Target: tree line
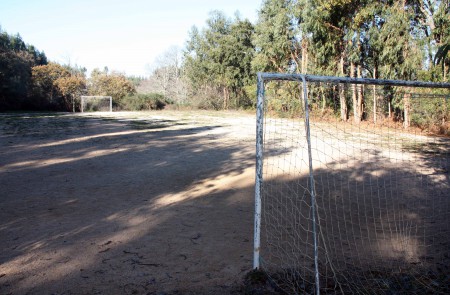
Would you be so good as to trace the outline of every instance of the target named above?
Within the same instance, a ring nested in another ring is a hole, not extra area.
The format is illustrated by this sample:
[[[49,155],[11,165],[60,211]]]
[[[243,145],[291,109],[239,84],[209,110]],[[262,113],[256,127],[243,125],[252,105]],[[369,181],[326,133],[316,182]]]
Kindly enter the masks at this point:
[[[209,87],[222,94],[223,102],[221,107],[228,108],[230,98],[242,96],[247,86],[255,84],[255,71],[265,71],[287,73],[305,73],[323,75],[393,79],[437,81],[448,81],[449,65],[448,49],[450,42],[450,6],[448,0],[439,1],[427,0],[326,0],[265,0],[260,8],[255,25],[238,17],[230,19],[220,12],[212,12],[204,28],[200,31],[195,27],[191,30],[185,53],[184,71],[192,88],[199,92],[205,92]]]
[[[450,48],[450,0],[264,0],[259,10],[257,22],[253,24],[237,16],[229,18],[219,11],[212,12],[203,29],[192,28],[186,45],[182,72],[189,86],[191,96],[201,101],[198,105],[220,109],[249,107],[255,104],[256,72],[297,73],[365,78],[448,82],[450,58],[448,52]],[[350,98],[342,94],[337,97],[323,95],[322,101],[313,101],[311,108],[323,108],[333,105],[335,114],[345,121],[351,119],[357,122],[366,119],[367,104],[362,88],[354,88]],[[391,94],[381,98],[380,104],[386,105],[386,116],[399,118],[409,123],[405,99],[398,99],[391,89]],[[297,89],[280,89],[280,85],[267,89],[272,92],[283,91],[290,93],[295,92],[297,99],[301,95]],[[274,104],[270,106],[278,111],[289,111],[285,104]],[[448,110],[439,118],[439,122],[447,122],[449,117]]]
[[[257,20],[253,23],[237,14],[231,18],[219,11],[211,12],[203,28],[191,27],[184,49],[170,49],[159,57],[148,79],[129,77],[104,70],[94,70],[89,78],[85,77],[85,69],[48,63],[44,53],[23,42],[19,35],[11,36],[1,31],[0,58],[0,109],[33,108],[68,110],[76,105],[76,97],[81,94],[112,95],[117,106],[136,105],[136,101],[148,99],[129,96],[137,92],[158,92],[166,102],[172,102],[210,109],[253,108],[256,100],[256,72],[303,73],[320,75],[448,82],[450,58],[450,0],[264,0],[259,8]],[[368,107],[364,90],[354,88],[351,97],[322,95],[322,100],[312,101],[312,108],[325,110],[333,105],[333,112],[343,120],[365,120]],[[399,99],[394,95],[388,95],[379,102],[387,106],[386,116],[407,116],[404,99]],[[292,97],[301,95],[296,88],[280,89],[280,85],[269,87],[268,91],[289,93]],[[277,111],[293,112],[293,107],[282,103],[274,103],[271,107]],[[445,111],[443,121],[449,121]]]
[[[0,111],[23,110],[77,111],[79,110],[80,104],[79,96],[84,95],[104,95],[113,96],[115,106],[120,107],[125,97],[136,92],[136,83],[121,73],[109,72],[106,66],[103,70],[94,69],[88,79],[86,75],[86,69],[78,66],[64,65],[48,61],[44,52],[38,50],[32,45],[25,43],[19,34],[11,35],[0,29]]]
[[[31,68],[35,66],[43,65],[47,64],[47,58],[44,52],[41,52],[31,45],[25,43],[19,34],[14,35],[10,35],[3,31],[0,26],[0,110],[17,109],[28,106],[31,102],[28,98],[32,86],[31,73]]]

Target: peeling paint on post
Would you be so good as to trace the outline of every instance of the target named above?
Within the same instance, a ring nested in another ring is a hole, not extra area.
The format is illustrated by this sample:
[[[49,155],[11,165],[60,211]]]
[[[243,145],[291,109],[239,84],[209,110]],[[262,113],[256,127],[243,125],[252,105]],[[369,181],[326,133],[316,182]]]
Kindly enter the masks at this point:
[[[316,294],[319,295],[320,293],[319,268],[318,261],[318,241],[317,237],[316,214],[316,207],[315,209],[316,201],[315,187],[314,176],[314,172],[312,164],[312,158],[311,137],[310,132],[309,111],[309,107],[307,87],[305,76],[301,74],[303,95],[304,100],[305,112],[305,122],[306,136],[308,149],[309,171],[310,188],[311,200],[311,208],[312,226],[314,249],[314,256],[315,278],[315,284]]]
[[[262,163],[263,155],[263,143],[264,99],[264,81],[260,73],[258,73],[257,88],[257,112],[256,116],[257,120],[256,133],[256,169],[255,192],[255,208],[254,231],[254,246],[253,269],[259,269],[260,265],[260,246],[261,224],[261,195],[262,177],[263,161]]]

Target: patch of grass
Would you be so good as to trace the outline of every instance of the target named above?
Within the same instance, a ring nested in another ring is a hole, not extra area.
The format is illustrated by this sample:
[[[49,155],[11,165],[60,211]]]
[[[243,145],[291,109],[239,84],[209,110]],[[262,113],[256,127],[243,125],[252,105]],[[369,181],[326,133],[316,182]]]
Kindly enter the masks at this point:
[[[65,132],[84,128],[89,119],[77,117],[71,114],[61,113],[17,113],[9,114],[0,114],[0,129],[4,134],[9,135],[25,137],[38,137],[42,139],[54,136],[60,133],[67,133]]]
[[[129,126],[130,125],[132,129],[143,130],[159,129],[169,127],[182,125],[186,125],[185,124],[177,121],[171,120],[138,120],[134,120],[129,122]]]

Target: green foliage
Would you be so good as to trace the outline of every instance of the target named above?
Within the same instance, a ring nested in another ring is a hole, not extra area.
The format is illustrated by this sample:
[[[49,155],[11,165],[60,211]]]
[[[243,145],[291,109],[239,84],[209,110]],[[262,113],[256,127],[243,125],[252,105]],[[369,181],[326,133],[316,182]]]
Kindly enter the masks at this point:
[[[450,98],[430,98],[428,99],[413,99],[412,106],[413,111],[411,115],[411,125],[427,129],[432,131],[436,131],[450,135],[450,130],[437,130],[441,128],[445,128],[445,123],[450,117]]]
[[[256,108],[257,98],[257,85],[255,84],[251,84],[243,87],[243,91],[245,95],[246,101],[245,100],[246,103],[241,105],[244,108]]]
[[[312,0],[309,4],[300,3],[305,6],[302,10],[303,30],[306,35],[311,35],[310,46],[310,50],[314,55],[316,62],[314,66],[316,72],[320,73],[325,72],[335,75],[342,75],[339,71],[339,61],[342,56],[348,56],[349,52],[349,38],[351,38],[350,29],[355,12],[352,5],[352,1],[330,1]]]
[[[31,67],[38,65],[43,65],[47,63],[47,59],[44,53],[39,51],[34,46],[25,43],[19,34],[14,35],[10,35],[0,28],[0,111],[23,109],[23,108],[32,109],[32,97],[29,95],[32,87],[31,74]]]
[[[95,69],[87,81],[84,76],[87,69],[48,63],[44,53],[25,43],[19,34],[10,35],[0,30],[0,110],[21,108],[67,110],[72,106],[75,97],[87,91],[91,95],[112,95],[115,106],[133,110],[162,108],[168,102],[164,96],[203,109],[252,108],[256,103],[256,71],[267,71],[360,77],[414,80],[418,79],[437,82],[448,81],[450,65],[450,0],[381,0],[263,0],[255,24],[239,17],[230,18],[218,10],[211,12],[203,29],[192,27],[185,47],[182,65],[175,51],[163,57],[150,82],[154,87],[145,91],[164,93],[163,97],[135,95],[137,86],[143,81],[140,77],[129,77],[116,73],[110,73],[107,67],[102,70]],[[330,94],[325,88],[312,87],[311,111],[323,113],[330,108],[344,120],[348,119],[348,108],[358,106],[362,118],[369,118],[366,113],[371,112],[370,98],[358,92],[358,98],[351,94],[341,95],[337,90]],[[281,116],[290,116],[302,109],[298,87],[285,84],[269,86],[267,90],[274,98],[267,106],[273,112]],[[418,125],[448,124],[448,113],[441,113],[440,106],[426,100],[422,106],[425,112],[411,114],[411,123]],[[404,117],[406,106],[402,94],[393,90],[380,102],[383,106],[390,105],[398,120]]]
[[[449,51],[450,51],[450,42],[449,44],[445,44],[438,48],[438,50],[435,56],[434,62],[436,65],[440,63],[442,62],[440,61],[444,61],[447,56]]]
[[[292,82],[285,82],[281,83],[275,82],[271,82],[267,84],[266,90],[266,95],[270,98],[266,106],[268,112],[272,114],[276,115],[280,117],[291,117],[298,116],[304,114],[302,100],[301,102],[300,88],[298,87],[298,83]]]
[[[242,94],[242,87],[251,83],[254,79],[254,75],[251,67],[254,51],[251,41],[253,33],[253,25],[247,20],[242,20],[238,17],[234,20],[228,19],[222,12],[213,11],[207,21],[207,27],[200,31],[194,26],[190,33],[190,37],[186,47],[184,66],[184,73],[193,91],[192,95],[201,101],[205,101],[207,106],[209,104],[214,108],[226,108],[230,107],[230,100],[233,96],[236,97]],[[216,103],[216,97],[210,95],[213,91],[223,97],[221,104]],[[197,101],[198,105],[205,105]]]
[[[253,52],[250,62],[252,71],[242,71],[251,74],[257,71],[304,72],[313,74],[412,80],[423,79],[436,82],[448,80],[449,9],[448,0],[439,1],[359,0],[280,0],[264,0],[251,36]],[[208,21],[205,30],[192,29],[185,57],[184,70],[194,90],[195,105],[202,108],[222,108],[219,95],[229,100],[231,107],[254,106],[256,98],[254,80],[237,75],[248,63],[244,58],[233,52],[237,42],[232,38],[235,21],[227,19],[223,14],[215,12]],[[372,112],[369,97],[353,88],[352,93],[341,94],[335,90],[332,95],[325,88],[309,89],[315,94],[310,106],[311,110],[322,114],[331,110],[343,120],[347,120],[350,108],[363,119],[369,119],[368,112]],[[270,111],[281,116],[290,116],[303,108],[298,99],[298,90],[285,84],[266,88],[273,97],[267,106]],[[385,117],[390,110],[398,121],[405,117],[406,103],[403,95],[393,90],[379,105],[386,106],[383,110]],[[416,117],[412,116],[412,123],[418,122]]]
[[[256,50],[255,58],[252,62],[253,70],[258,71],[291,72],[299,72],[299,59],[300,41],[297,37],[298,31],[297,20],[294,16],[292,1],[286,0],[267,0],[263,2],[255,28],[255,32],[253,40]]]
[[[389,8],[385,11],[385,16],[386,20],[380,31],[380,37],[382,45],[382,49],[380,55],[380,60],[381,64],[380,71],[382,77],[390,79],[416,80],[418,71],[420,70],[421,62],[421,53],[411,34],[409,34],[411,14],[402,7],[396,5]]]
[[[133,87],[138,87],[144,79],[143,77],[137,76],[127,76],[126,78],[135,86]]]
[[[123,98],[121,105],[122,109],[133,111],[152,110],[162,110],[167,105],[173,103],[162,95],[157,93],[150,93],[148,94],[139,94],[129,95]]]

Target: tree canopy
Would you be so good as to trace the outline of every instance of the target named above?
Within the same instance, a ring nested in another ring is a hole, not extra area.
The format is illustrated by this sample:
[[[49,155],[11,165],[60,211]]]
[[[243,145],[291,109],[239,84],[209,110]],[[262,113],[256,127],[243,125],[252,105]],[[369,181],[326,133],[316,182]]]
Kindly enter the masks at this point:
[[[420,80],[440,82],[448,82],[450,57],[450,0],[263,0],[255,24],[237,14],[230,18],[220,11],[212,11],[202,28],[192,27],[182,53],[178,50],[170,49],[158,58],[149,79],[127,77],[121,74],[97,69],[93,70],[90,79],[85,77],[86,69],[49,63],[44,53],[25,43],[19,35],[10,35],[0,30],[0,110],[17,109],[22,108],[72,110],[75,105],[74,97],[82,94],[111,95],[117,105],[126,95],[135,93],[137,84],[140,91],[156,91],[169,100],[181,103],[190,103],[197,107],[220,109],[253,107],[255,103],[256,71],[264,71],[393,79]],[[341,94],[337,103],[341,119],[363,118],[365,99],[362,91],[354,88],[351,99]],[[333,98],[322,96],[321,108],[336,102]],[[282,89],[293,96],[299,94],[297,89]],[[401,111],[403,106],[398,102],[394,107]]]
[[[125,96],[136,92],[134,82],[121,74],[104,72],[94,69],[90,79],[85,78],[86,69],[82,67],[69,65],[62,65],[52,62],[48,62],[45,53],[38,50],[32,45],[26,44],[19,34],[10,35],[0,29],[0,111],[15,110],[44,110],[75,111],[79,109],[79,97],[84,94],[101,95],[110,95],[115,99],[115,103],[119,104],[121,99]]]
[[[187,43],[184,59],[184,72],[193,90],[192,95],[203,96],[207,102],[210,102],[210,106],[214,108],[222,108],[226,109],[230,107],[231,99],[235,99],[241,96],[245,96],[244,86],[249,85],[253,80],[253,73],[251,65],[254,53],[254,48],[252,44],[252,39],[254,31],[253,25],[247,20],[242,20],[238,15],[233,19],[229,19],[221,12],[217,11],[213,11],[206,22],[206,27],[200,31],[195,27],[191,29],[189,39]],[[221,101],[216,100],[219,95],[223,98]]]
[[[120,104],[120,101],[127,95],[136,93],[135,85],[129,80],[123,74],[114,72],[111,73],[110,74],[106,68],[103,72],[97,69],[94,69],[91,74],[88,85],[88,92],[90,95],[111,96],[115,105]]]
[[[31,69],[35,66],[47,64],[47,59],[44,52],[39,51],[33,46],[24,42],[19,34],[11,35],[4,31],[0,28],[0,111],[4,110],[28,108],[30,104],[30,99],[29,94],[32,86],[31,75]]]

